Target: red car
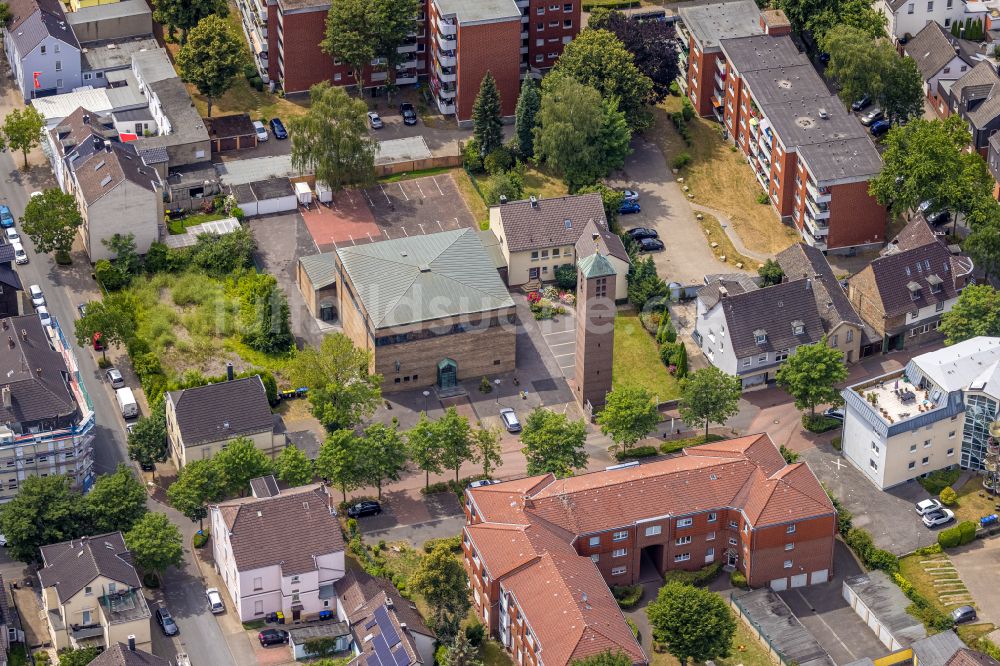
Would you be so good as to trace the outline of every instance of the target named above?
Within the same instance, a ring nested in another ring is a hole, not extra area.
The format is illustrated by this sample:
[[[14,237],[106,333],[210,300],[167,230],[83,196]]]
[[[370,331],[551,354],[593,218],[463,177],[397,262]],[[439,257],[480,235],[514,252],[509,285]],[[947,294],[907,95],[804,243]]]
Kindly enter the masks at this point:
[[[99,332],[95,332],[92,339],[93,349],[96,351],[104,351],[104,346],[102,340],[102,334]]]

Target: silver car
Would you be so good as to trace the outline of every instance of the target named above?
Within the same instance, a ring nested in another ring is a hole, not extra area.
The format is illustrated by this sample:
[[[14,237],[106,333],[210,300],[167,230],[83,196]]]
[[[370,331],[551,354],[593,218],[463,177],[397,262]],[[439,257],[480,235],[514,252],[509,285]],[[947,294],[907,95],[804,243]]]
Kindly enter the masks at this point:
[[[268,141],[269,137],[269,133],[267,129],[261,121],[254,121],[253,125],[257,138],[259,142],[264,142]]]
[[[206,591],[211,613],[216,614],[220,614],[225,612],[225,606],[221,596],[217,588],[208,588]]]
[[[106,377],[108,381],[114,389],[124,388],[125,384],[125,380],[119,370],[115,368],[109,368],[106,373]]]
[[[521,432],[522,428],[515,411],[510,408],[504,408],[500,410],[500,418],[506,430],[511,433]]]

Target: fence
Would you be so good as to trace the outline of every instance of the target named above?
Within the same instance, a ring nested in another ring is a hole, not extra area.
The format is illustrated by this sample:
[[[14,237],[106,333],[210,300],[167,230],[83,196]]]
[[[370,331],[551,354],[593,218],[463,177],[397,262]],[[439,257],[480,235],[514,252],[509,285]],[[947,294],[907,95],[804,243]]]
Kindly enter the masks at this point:
[[[375,173],[376,177],[383,177],[398,174],[437,168],[457,167],[462,165],[462,159],[461,155],[443,155],[423,159],[409,160],[385,164],[375,165]]]
[[[736,597],[736,592],[730,594],[730,602],[731,606],[736,612],[739,617],[763,646],[767,648],[769,658],[776,664],[782,664],[789,665],[795,663],[785,656],[782,651],[777,648],[763,630],[749,615]]]

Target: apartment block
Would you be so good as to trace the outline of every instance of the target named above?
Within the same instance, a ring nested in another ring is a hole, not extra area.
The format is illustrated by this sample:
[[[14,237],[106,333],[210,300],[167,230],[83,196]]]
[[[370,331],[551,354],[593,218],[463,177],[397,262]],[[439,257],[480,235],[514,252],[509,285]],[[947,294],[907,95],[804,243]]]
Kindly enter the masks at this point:
[[[463,548],[475,608],[491,635],[497,637],[519,664],[565,664],[608,650],[624,652],[635,663],[645,663],[646,657],[632,635],[607,586],[632,584],[654,571],[695,570],[716,562],[745,573],[751,586],[767,586],[780,590],[828,581],[832,570],[836,514],[822,486],[804,463],[787,464],[767,434],[758,434],[686,449],[681,456],[643,464],[630,464],[564,479],[543,475],[466,490]]]

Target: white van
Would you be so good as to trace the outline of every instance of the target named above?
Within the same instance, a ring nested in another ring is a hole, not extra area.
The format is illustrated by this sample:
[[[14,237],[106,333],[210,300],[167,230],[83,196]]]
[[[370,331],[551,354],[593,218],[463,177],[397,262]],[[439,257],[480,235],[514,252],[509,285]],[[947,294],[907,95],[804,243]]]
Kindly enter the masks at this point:
[[[138,416],[138,406],[132,391],[129,387],[124,387],[116,390],[116,398],[123,417],[127,419]]]
[[[11,244],[14,249],[15,261],[16,264],[21,265],[29,263],[29,259],[24,249],[22,244],[18,241],[19,242],[12,242]]]

